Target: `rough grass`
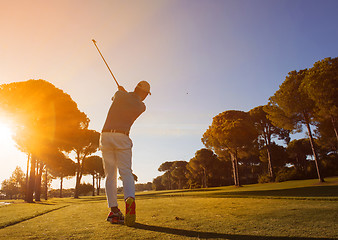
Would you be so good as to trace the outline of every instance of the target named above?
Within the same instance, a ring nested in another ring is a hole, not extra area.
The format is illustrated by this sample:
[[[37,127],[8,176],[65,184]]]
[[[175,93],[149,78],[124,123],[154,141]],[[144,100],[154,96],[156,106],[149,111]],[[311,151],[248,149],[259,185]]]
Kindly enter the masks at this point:
[[[83,197],[79,199],[52,199],[39,204],[30,204],[18,203],[0,208],[0,239],[202,239],[270,239],[310,239],[336,239],[338,235],[336,230],[338,223],[338,178],[330,178],[326,183],[318,185],[316,180],[296,181],[274,184],[260,184],[244,186],[240,188],[228,187],[204,189],[200,190],[187,190],[152,192],[145,192],[137,195],[137,224],[132,228],[121,225],[113,225],[105,221],[108,211],[105,197],[101,196],[93,197]],[[125,209],[121,198],[119,202],[122,210]]]

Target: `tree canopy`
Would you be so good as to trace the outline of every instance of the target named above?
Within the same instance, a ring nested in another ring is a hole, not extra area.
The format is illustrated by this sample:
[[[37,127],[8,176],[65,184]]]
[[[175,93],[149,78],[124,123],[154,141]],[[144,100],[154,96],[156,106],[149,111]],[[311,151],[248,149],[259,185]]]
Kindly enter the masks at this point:
[[[307,128],[309,137],[316,165],[318,177],[321,182],[324,180],[320,172],[319,162],[310,126],[314,121],[315,103],[307,94],[301,87],[307,72],[306,68],[305,70],[295,71],[290,72],[283,83],[280,87],[278,91],[269,99],[269,103],[266,108],[269,115],[269,117],[275,125],[292,131],[296,131],[301,132],[303,123]],[[282,115],[285,117],[280,117]]]
[[[100,184],[101,178],[104,177],[105,171],[104,173],[103,161],[101,157],[99,156],[94,155],[85,158],[83,163],[84,167],[84,173],[87,174],[91,174],[93,178],[93,197],[95,194],[95,179],[96,181],[97,193],[99,196]]]
[[[248,113],[242,111],[230,110],[219,114],[213,118],[212,124],[203,135],[202,141],[206,147],[213,149],[217,154],[222,155],[223,151],[230,153],[232,159],[233,167],[233,173],[235,185],[240,186],[239,180],[238,163],[238,155],[242,153],[253,144],[253,143],[257,138],[258,134]]]
[[[33,202],[33,190],[37,191],[35,195],[36,199],[39,199],[41,183],[41,172],[48,160],[47,156],[50,152],[54,152],[60,150],[70,151],[74,147],[73,145],[79,135],[73,132],[78,132],[88,127],[89,120],[86,115],[77,108],[77,104],[72,100],[70,96],[50,83],[44,80],[29,80],[27,81],[0,85],[0,107],[11,120],[12,128],[16,134],[14,138],[19,149],[24,152],[30,155],[30,163],[31,169],[30,174],[28,191],[26,201]],[[38,181],[35,178],[35,169],[38,163],[37,173]],[[36,182],[38,187],[35,187]]]
[[[321,120],[329,118],[332,124],[332,130],[334,131],[336,138],[336,146],[338,146],[338,136],[337,123],[336,123],[338,115],[338,58],[326,58],[322,60],[315,63],[312,68],[309,69],[301,86],[304,91],[314,102],[316,106],[316,115],[321,118]]]
[[[272,124],[271,120],[268,117],[268,115],[264,109],[264,106],[259,106],[250,110],[249,113],[256,129],[258,134],[258,144],[265,146],[267,154],[268,169],[270,178],[274,181],[275,175],[273,168],[273,161],[271,158],[271,150],[272,138],[276,138],[276,137],[280,140],[285,140],[286,143],[288,143],[290,139],[289,135],[289,131],[278,127]]]
[[[74,130],[83,128],[88,125],[89,121],[85,113],[79,111],[76,103],[72,100],[70,96],[50,83],[44,80],[30,80],[22,82],[16,82],[8,84],[2,84],[0,87],[0,108],[5,111],[12,121],[13,128],[15,133],[15,139],[20,149],[27,153],[40,153],[43,147],[50,144],[58,148],[67,150],[71,147],[74,139]]]
[[[302,82],[301,86],[304,91],[315,103],[318,108],[320,115],[328,117],[329,116],[338,116],[338,85],[337,87],[338,79],[338,58],[326,58],[315,63],[314,63],[313,67],[308,70],[303,82]]]

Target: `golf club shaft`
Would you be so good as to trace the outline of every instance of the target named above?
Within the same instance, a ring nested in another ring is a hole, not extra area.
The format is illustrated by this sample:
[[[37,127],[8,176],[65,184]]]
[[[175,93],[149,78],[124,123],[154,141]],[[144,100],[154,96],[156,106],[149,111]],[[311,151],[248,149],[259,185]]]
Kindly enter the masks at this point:
[[[93,38],[92,40],[95,46],[100,54],[102,58],[109,70],[116,83],[118,87],[120,86],[117,81],[110,68],[104,58],[97,45],[95,40]]]

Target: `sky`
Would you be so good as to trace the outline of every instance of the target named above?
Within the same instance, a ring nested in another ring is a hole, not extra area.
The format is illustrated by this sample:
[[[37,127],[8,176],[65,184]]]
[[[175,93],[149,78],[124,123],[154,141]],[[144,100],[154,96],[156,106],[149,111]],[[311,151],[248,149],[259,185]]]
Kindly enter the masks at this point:
[[[310,68],[315,62],[327,57],[338,57],[338,1],[332,0],[142,0],[60,0],[56,1],[18,0],[0,0],[0,84],[37,79],[43,79],[50,82],[70,95],[81,111],[85,112],[91,121],[89,128],[101,132],[113,95],[117,88],[114,81],[91,40],[95,40],[119,83],[131,92],[140,80],[147,80],[151,85],[152,95],[145,100],[147,109],[133,125],[130,136],[133,141],[133,170],[139,179],[139,183],[147,183],[162,174],[157,169],[164,161],[190,160],[198,150],[204,147],[201,141],[202,136],[211,123],[214,116],[226,110],[237,110],[248,111],[257,106],[267,104],[269,97],[275,93],[290,71]],[[4,117],[0,115],[0,182],[9,177],[18,164],[25,172],[27,156],[19,151],[6,128]],[[76,184],[74,178],[66,183],[66,187],[72,187]],[[53,187],[59,187],[54,180]]]

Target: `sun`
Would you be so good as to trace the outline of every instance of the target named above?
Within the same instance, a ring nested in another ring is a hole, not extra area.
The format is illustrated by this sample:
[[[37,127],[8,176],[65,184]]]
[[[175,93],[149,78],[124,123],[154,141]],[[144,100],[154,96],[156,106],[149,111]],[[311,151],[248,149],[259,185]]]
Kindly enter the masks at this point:
[[[12,139],[12,132],[9,126],[4,123],[0,122],[0,144],[3,145],[7,145]]]
[[[15,141],[13,140],[12,136],[14,136],[14,132],[11,130],[10,123],[8,123],[7,119],[3,119],[0,115],[0,167],[1,165],[0,172],[0,184],[4,179],[9,179],[16,166],[21,166],[22,169],[26,169],[27,155],[19,150],[16,145]]]

